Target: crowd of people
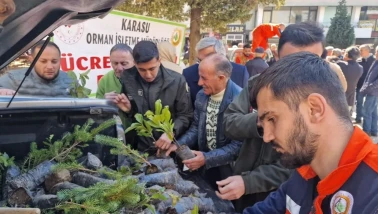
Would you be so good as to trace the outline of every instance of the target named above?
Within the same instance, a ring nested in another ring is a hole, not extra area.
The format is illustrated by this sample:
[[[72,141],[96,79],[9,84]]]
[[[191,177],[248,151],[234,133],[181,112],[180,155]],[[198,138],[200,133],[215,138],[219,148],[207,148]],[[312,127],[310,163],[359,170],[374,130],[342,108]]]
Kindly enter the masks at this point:
[[[224,44],[213,37],[202,38],[196,46],[197,63],[183,70],[174,63],[174,52],[169,43],[157,44],[147,41],[140,41],[132,50],[127,44],[117,44],[110,51],[110,59],[113,69],[100,80],[96,98],[109,100],[117,106],[125,128],[133,122],[135,113],[143,114],[148,110],[155,110],[155,101],[160,99],[163,105],[169,107],[174,124],[174,135],[180,145],[186,145],[192,150],[196,157],[183,161],[176,157],[179,165],[183,163],[192,173],[196,173],[212,186],[218,197],[232,202],[236,212],[247,214],[272,213],[374,213],[378,211],[378,199],[376,181],[378,177],[378,149],[370,137],[377,135],[378,63],[367,45],[347,48],[343,57],[336,48],[325,58],[324,37],[323,29],[313,23],[303,22],[286,26],[276,25],[275,31],[280,37],[278,45],[270,45],[274,56],[268,62],[264,61],[265,47],[244,45],[245,57],[239,61],[242,65],[228,61]],[[52,97],[67,96],[72,81],[60,69],[60,49],[50,41],[34,67],[31,75],[21,88],[19,94]],[[134,149],[151,154],[162,153],[174,157],[177,147],[166,134],[153,133],[156,141],[128,132],[125,139]],[[0,78],[0,95],[13,95],[26,70],[10,71]],[[363,130],[353,124],[351,116],[357,90],[357,121],[363,120]],[[32,49],[33,57],[42,46],[41,41]],[[254,52],[254,59],[249,59],[250,52]],[[378,47],[376,53],[378,59]]]

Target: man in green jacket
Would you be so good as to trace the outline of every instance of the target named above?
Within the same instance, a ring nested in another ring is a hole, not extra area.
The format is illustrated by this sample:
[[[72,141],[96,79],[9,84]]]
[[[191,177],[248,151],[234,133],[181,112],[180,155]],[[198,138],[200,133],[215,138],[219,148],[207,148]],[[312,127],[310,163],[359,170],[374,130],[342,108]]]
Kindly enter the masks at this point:
[[[279,162],[280,155],[272,148],[271,144],[265,143],[262,138],[263,134],[263,130],[257,126],[258,115],[256,111],[251,109],[250,100],[250,91],[254,84],[257,74],[249,80],[248,87],[245,87],[237,98],[233,100],[224,114],[224,119],[223,123],[225,130],[225,135],[235,140],[244,141],[240,150],[239,156],[235,164],[234,171],[234,175],[222,181],[218,182],[219,189],[218,196],[225,200],[233,200],[234,205],[237,212],[242,212],[243,209],[265,199],[269,193],[275,190],[285,181],[290,177],[291,170],[284,168]],[[308,51],[319,55],[319,58],[323,51],[323,43],[324,39],[323,30],[316,25],[309,23],[290,24],[282,34],[278,46],[278,51],[279,57],[283,57],[287,55],[302,51]]]
[[[121,75],[123,71],[130,68],[134,66],[134,60],[132,54],[132,50],[129,46],[125,44],[119,43],[112,47],[110,51],[110,62],[113,69],[102,77],[99,82],[97,91],[96,98],[102,99],[107,98],[105,99],[113,100],[117,94],[121,93],[122,86],[120,80]]]

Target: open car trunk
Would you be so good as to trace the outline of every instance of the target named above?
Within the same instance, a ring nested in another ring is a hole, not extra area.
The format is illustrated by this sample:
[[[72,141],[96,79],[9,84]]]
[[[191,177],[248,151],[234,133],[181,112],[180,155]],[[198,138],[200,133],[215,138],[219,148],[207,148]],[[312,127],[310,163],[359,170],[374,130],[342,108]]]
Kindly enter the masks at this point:
[[[88,19],[105,16],[108,13],[118,4],[125,0],[0,0],[0,69],[4,68],[9,63],[32,47],[35,44],[61,25],[69,25],[82,22]]]
[[[42,146],[43,142],[53,134],[55,139],[60,139],[64,133],[73,131],[76,124],[82,126],[89,118],[95,120],[95,127],[107,120],[118,117],[118,109],[114,106],[110,104],[105,100],[85,99],[70,99],[48,98],[36,98],[16,97],[9,109],[4,109],[9,101],[10,97],[0,97],[0,151],[5,152],[10,156],[14,156],[18,160],[25,158],[29,151],[31,142],[37,142],[38,146]],[[109,149],[93,143],[83,150],[84,154],[88,151],[99,155],[100,159],[107,165],[116,164],[116,157],[109,154]],[[124,139],[124,133],[121,121],[117,119],[118,124],[103,131],[103,134],[110,136]]]

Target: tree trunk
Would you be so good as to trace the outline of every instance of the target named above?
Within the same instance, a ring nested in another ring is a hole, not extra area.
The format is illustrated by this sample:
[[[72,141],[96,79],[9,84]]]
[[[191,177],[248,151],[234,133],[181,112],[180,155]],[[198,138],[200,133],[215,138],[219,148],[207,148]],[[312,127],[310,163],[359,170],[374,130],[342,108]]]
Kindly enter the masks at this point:
[[[196,63],[196,53],[195,48],[197,43],[200,41],[201,37],[200,33],[201,25],[200,27],[201,21],[201,17],[202,9],[200,8],[191,8],[190,15],[190,31],[189,40],[190,44],[189,55],[189,61],[190,65],[192,65]]]

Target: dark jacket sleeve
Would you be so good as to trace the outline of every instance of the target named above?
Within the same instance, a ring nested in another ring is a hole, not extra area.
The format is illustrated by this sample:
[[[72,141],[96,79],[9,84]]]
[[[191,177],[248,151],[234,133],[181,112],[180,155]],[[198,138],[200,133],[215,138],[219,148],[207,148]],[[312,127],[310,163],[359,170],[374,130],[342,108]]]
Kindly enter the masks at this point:
[[[377,91],[378,87],[378,63],[374,65],[373,64],[372,70],[370,76],[368,76],[369,80],[368,81],[370,82],[366,82],[363,86],[361,90],[361,93],[365,94],[369,94],[373,92]]]
[[[199,112],[198,108],[196,107],[194,113],[194,120],[191,125],[190,127],[181,138],[178,139],[178,143],[181,145],[186,145],[190,148],[194,148],[198,142],[198,132],[199,116]],[[196,99],[195,104],[197,106],[197,102],[200,102],[197,100]]]
[[[233,101],[226,110],[224,114],[224,119],[223,123],[225,134],[229,138],[241,141],[245,139],[256,137],[260,137],[257,127],[257,119],[258,117],[257,112],[249,113],[250,109],[249,95],[249,91],[248,87],[244,87],[240,94]]]
[[[279,189],[269,194],[269,195],[264,201],[256,203],[254,206],[244,209],[243,214],[284,214],[286,211],[286,190],[287,182],[286,182],[281,185]]]
[[[190,125],[190,123],[193,117],[193,110],[191,102],[190,94],[188,90],[188,87],[184,77],[182,75],[179,84],[177,96],[175,102],[175,113],[174,126],[175,136],[179,137],[187,131]]]
[[[290,177],[292,170],[285,168],[278,161],[272,164],[266,165],[261,165],[252,171],[248,172],[242,173],[242,177],[245,185],[245,194],[252,194],[270,191],[276,189],[285,181]]]
[[[223,147],[206,152],[204,154],[206,162],[205,168],[208,169],[228,164],[234,161],[239,153],[242,142],[231,140],[231,142]]]

